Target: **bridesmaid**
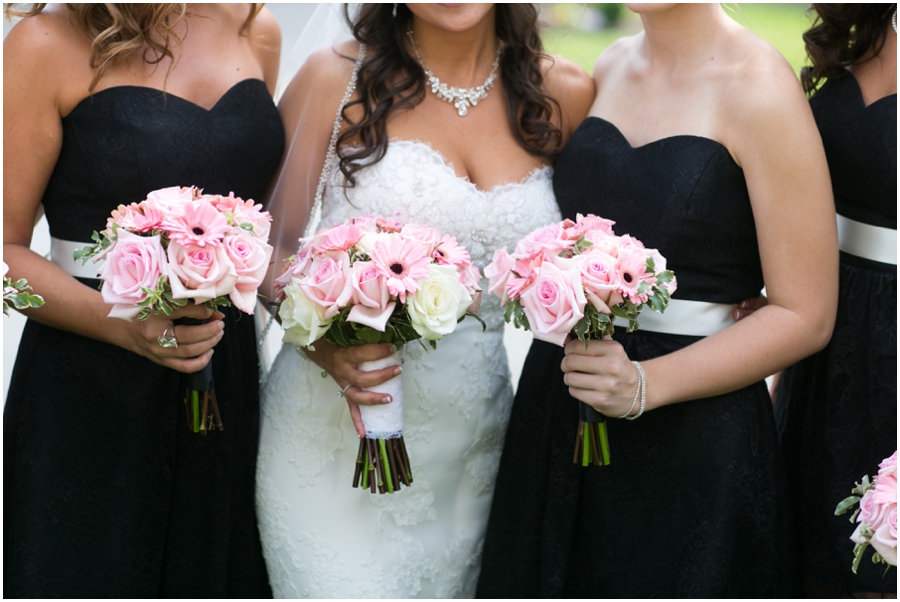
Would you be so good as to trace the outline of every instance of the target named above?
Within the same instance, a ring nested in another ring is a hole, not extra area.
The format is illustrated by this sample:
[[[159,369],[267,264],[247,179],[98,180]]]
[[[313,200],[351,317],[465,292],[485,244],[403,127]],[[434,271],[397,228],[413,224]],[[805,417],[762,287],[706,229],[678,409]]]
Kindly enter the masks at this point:
[[[588,117],[564,149],[555,167],[554,190],[564,218],[590,212],[615,220],[618,234],[628,233],[661,251],[678,278],[678,290],[666,314],[642,313],[641,331],[586,345],[574,340],[563,349],[536,341],[527,358],[509,426],[489,524],[478,594],[485,597],[641,598],[646,597],[789,597],[795,592],[789,511],[772,407],[763,378],[824,347],[832,331],[837,293],[837,246],[826,160],[810,109],[789,65],[774,49],[730,19],[718,4],[629,4],[642,18],[644,32],[615,42],[598,60],[593,73],[598,92]],[[572,463],[580,401],[607,415],[612,464],[585,468]],[[766,283],[769,304],[735,324],[732,318],[737,302],[755,296]]]
[[[47,304],[28,315],[4,411],[4,595],[10,597],[270,597],[255,518],[253,491],[258,430],[258,371],[253,320],[194,306],[141,322],[110,319],[90,267],[72,261],[72,249],[88,242],[117,205],[140,201],[153,189],[183,185],[259,199],[282,157],[284,133],[271,96],[279,63],[280,31],[272,16],[258,5],[174,4],[36,4],[20,12],[7,7],[7,16],[23,16],[4,41],[3,254],[13,278],[25,277]],[[179,396],[179,373],[192,373],[209,363],[215,349],[213,368],[225,430],[201,438],[187,430]],[[29,249],[35,215],[44,207],[54,244],[50,262]],[[203,326],[173,326],[172,318],[213,318]],[[179,342],[178,349],[162,348],[157,338],[167,332]]]
[[[834,509],[864,474],[874,475],[880,462],[897,449],[897,302],[896,279],[897,163],[897,53],[896,4],[813,4],[816,20],[804,37],[812,66],[803,69],[802,78],[825,148],[835,196],[840,246],[840,287],[836,325],[831,342],[824,350],[783,372],[777,391],[776,407],[791,485],[795,519],[799,528],[806,593],[812,597],[842,597],[864,593],[896,593],[895,574],[883,579],[884,565],[873,565],[865,554],[856,575],[850,569],[854,544],[848,539],[854,527],[846,515],[834,517]]]

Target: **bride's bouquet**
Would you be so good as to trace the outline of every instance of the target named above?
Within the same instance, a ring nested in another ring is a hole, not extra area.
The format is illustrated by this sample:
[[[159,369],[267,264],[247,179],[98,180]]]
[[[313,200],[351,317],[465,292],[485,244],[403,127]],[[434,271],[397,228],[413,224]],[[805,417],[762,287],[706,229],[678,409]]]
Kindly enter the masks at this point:
[[[495,251],[492,261],[484,270],[489,280],[488,292],[500,298],[505,310],[505,319],[516,327],[532,331],[535,338],[561,346],[572,336],[584,342],[613,335],[615,317],[627,322],[627,333],[639,328],[638,317],[645,307],[662,313],[676,287],[675,275],[666,268],[665,258],[654,249],[648,249],[638,240],[628,235],[616,236],[612,227],[615,222],[592,215],[583,216],[579,214],[575,222],[568,219],[534,231],[518,242],[512,255],[504,247]],[[610,458],[605,416],[582,402],[575,453],[575,463],[601,465],[609,465]]]
[[[891,566],[897,566],[897,451],[880,463],[878,474],[870,481],[868,475],[864,476],[852,491],[853,495],[840,502],[836,508],[835,515],[841,515],[858,504],[850,519],[851,523],[856,522],[857,527],[849,538],[856,544],[853,551],[852,571],[856,573],[864,552],[870,544],[874,550],[872,558],[873,563],[881,563]]]
[[[437,340],[454,331],[458,323],[467,315],[480,320],[475,314],[480,298],[480,274],[466,249],[458,244],[455,237],[441,234],[437,229],[373,216],[362,216],[320,231],[309,239],[301,239],[301,248],[275,284],[285,295],[278,312],[285,332],[283,341],[310,348],[321,338],[336,346],[346,347],[374,343],[391,343],[400,348],[405,342],[424,339],[435,349]],[[401,381],[398,376],[371,390],[392,395],[392,403],[379,406],[359,406],[367,437],[360,442],[353,486],[389,494],[413,481],[403,438]],[[398,361],[397,355],[375,362],[364,362],[358,369],[370,371],[386,367]]]
[[[152,313],[168,315],[191,300],[215,310],[219,306],[234,306],[248,315],[254,313],[258,288],[266,272],[273,250],[267,242],[271,217],[251,200],[244,201],[231,193],[227,196],[204,194],[197,187],[172,187],[151,192],[143,202],[120,206],[112,213],[103,232],[93,234],[94,243],[73,254],[76,260],[104,260],[98,270],[103,300],[113,306],[108,317],[144,320]],[[185,404],[188,427],[201,434],[213,429],[224,430],[214,391],[211,362],[201,371],[185,376]],[[178,347],[174,336],[161,336],[158,343],[164,347]],[[180,324],[197,324],[201,321],[182,317]]]
[[[17,309],[38,308],[44,304],[44,299],[39,295],[34,294],[31,287],[27,284],[27,280],[23,278],[13,282],[7,275],[9,268],[5,262],[2,262],[3,288],[3,314],[9,316],[9,306]]]

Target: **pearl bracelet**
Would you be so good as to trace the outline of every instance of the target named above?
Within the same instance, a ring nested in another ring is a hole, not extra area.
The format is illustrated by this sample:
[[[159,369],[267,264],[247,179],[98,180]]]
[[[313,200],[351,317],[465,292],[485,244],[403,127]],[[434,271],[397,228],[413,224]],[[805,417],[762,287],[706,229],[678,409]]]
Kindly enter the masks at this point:
[[[626,415],[625,418],[629,420],[635,420],[641,416],[644,413],[646,404],[646,394],[645,375],[642,367],[638,361],[632,361],[632,363],[635,367],[638,373],[639,377],[638,389],[640,392],[640,405],[638,413],[633,416]]]
[[[632,411],[635,407],[639,398],[642,387],[642,383],[641,370],[638,363],[632,360],[632,364],[635,365],[638,372],[639,378],[637,387],[631,405],[627,411],[622,415],[617,417],[618,419],[627,418]]]

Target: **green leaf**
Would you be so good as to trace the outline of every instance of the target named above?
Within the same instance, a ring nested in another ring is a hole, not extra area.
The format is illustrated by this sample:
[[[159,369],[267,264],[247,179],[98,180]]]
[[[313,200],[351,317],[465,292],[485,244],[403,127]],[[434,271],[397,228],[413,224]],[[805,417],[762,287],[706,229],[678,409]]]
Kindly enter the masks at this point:
[[[839,503],[835,509],[834,514],[836,516],[841,515],[845,513],[854,506],[860,502],[860,498],[856,496],[851,496],[846,498]]]
[[[645,264],[646,270],[650,272],[651,273],[655,273],[656,269],[655,267],[655,263],[652,257],[647,257]]]
[[[656,276],[657,283],[662,284],[670,282],[674,279],[674,272],[670,270],[665,270]]]
[[[580,341],[584,341],[589,340],[588,334],[590,327],[590,320],[589,316],[584,316],[574,325],[573,331],[577,337]]]

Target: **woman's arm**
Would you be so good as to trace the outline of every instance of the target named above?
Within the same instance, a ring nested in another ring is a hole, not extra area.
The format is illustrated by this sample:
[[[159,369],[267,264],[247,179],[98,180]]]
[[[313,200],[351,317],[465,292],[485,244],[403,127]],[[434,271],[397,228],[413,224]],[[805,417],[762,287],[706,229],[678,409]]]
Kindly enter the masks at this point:
[[[173,325],[170,318],[154,316],[141,323],[107,318],[109,308],[97,291],[83,285],[54,264],[30,250],[31,237],[40,202],[59,155],[62,143],[61,111],[71,110],[73,95],[86,94],[89,79],[79,79],[87,66],[88,55],[79,44],[83,44],[68,25],[66,15],[49,13],[25,18],[13,28],[4,42],[4,116],[3,253],[13,279],[26,277],[33,289],[47,301],[39,310],[24,312],[32,319],[48,325],[119,346],[148,358],[157,363],[184,372],[193,372],[205,366],[212,354],[212,348],[222,336],[219,321],[196,327],[178,327],[179,349],[162,349],[155,339]],[[205,318],[213,315],[208,309],[198,306],[180,311],[175,317],[186,316]]]
[[[753,210],[769,303],[732,326],[672,354],[642,362],[646,376],[647,410],[669,404],[726,393],[760,380],[822,348],[828,342],[834,324],[838,283],[838,258],[833,201],[824,151],[809,106],[790,68],[780,58],[749,67],[727,95],[731,134],[727,146],[744,170]],[[609,416],[619,416],[629,408],[639,379],[620,345],[612,341],[596,341],[587,346],[575,340],[567,346],[562,366],[571,394]]]

